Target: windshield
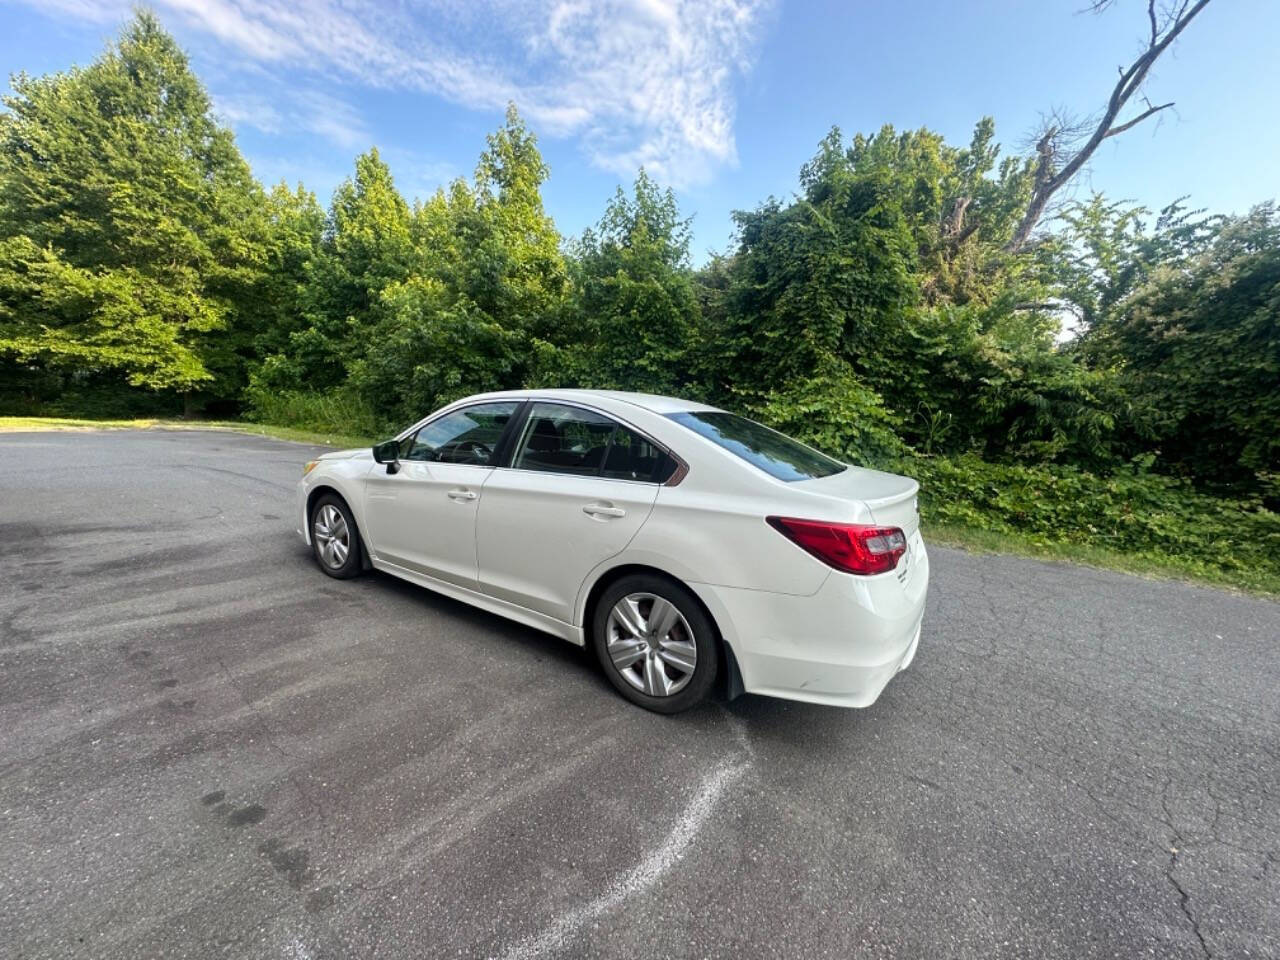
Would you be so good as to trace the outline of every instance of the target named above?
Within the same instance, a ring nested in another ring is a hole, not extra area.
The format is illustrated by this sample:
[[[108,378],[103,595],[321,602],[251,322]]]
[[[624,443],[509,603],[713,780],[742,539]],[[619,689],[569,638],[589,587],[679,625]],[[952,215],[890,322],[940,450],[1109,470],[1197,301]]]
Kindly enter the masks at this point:
[[[774,477],[788,482],[826,477],[844,470],[843,464],[787,436],[741,416],[721,411],[695,411],[670,414],[669,418],[694,431]]]

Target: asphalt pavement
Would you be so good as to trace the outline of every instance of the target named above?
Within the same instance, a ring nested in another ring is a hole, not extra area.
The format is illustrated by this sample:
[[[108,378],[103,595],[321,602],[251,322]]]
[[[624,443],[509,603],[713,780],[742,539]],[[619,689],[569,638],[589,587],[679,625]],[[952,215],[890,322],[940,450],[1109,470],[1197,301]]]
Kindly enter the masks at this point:
[[[746,696],[667,719],[626,704],[578,648],[377,573],[342,583],[322,576],[294,531],[293,487],[313,448],[226,431],[0,434],[0,958],[666,957],[893,958],[1280,957],[1280,604],[1227,592],[1021,558],[932,549],[933,583],[918,657],[872,708],[856,712]]]

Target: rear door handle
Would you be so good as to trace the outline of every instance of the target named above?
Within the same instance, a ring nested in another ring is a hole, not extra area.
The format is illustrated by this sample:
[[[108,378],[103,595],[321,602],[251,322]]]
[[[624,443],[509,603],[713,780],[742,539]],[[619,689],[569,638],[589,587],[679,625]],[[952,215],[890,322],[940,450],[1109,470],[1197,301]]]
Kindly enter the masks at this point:
[[[456,488],[447,492],[447,496],[452,499],[459,502],[473,501],[478,498],[478,494],[471,490],[463,488]]]
[[[583,512],[594,517],[604,517],[617,518],[624,517],[626,513],[625,509],[603,504],[588,504],[583,506]]]

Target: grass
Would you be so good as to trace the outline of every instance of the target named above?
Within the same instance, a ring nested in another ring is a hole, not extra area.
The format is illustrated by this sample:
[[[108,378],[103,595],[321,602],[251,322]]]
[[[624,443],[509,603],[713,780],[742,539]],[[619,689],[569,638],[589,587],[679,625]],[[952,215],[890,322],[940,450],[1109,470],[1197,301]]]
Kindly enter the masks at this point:
[[[368,437],[261,424],[242,421],[152,419],[91,420],[85,419],[38,417],[0,417],[0,432],[33,432],[56,431],[137,429],[196,430],[228,430],[290,441],[346,448],[370,446],[376,441]]]
[[[1280,575],[1265,569],[1225,570],[1191,559],[1175,556],[1125,552],[1098,546],[1069,543],[1044,543],[1016,535],[970,527],[932,524],[925,522],[922,527],[927,544],[954,547],[973,553],[1009,554],[1050,561],[1063,562],[1137,575],[1150,579],[1171,580],[1229,589],[1280,600]]]
[[[1151,578],[1181,581],[1237,590],[1280,599],[1280,575],[1264,569],[1223,570],[1185,557],[1126,552],[1095,546],[1070,543],[1045,543],[1012,534],[962,526],[925,523],[924,530],[929,543],[957,547],[973,553],[1011,554],[1123,572]],[[155,419],[107,420],[35,417],[0,417],[0,433],[57,430],[167,429],[228,430],[290,441],[346,448],[372,445],[376,438],[238,421],[210,421]]]

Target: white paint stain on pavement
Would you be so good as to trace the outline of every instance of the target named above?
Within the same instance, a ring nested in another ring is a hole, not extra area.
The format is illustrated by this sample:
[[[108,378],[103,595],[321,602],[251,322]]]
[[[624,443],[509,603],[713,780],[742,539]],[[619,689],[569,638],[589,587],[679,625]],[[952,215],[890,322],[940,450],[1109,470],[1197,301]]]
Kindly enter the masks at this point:
[[[703,779],[697,793],[682,813],[674,828],[663,843],[651,852],[627,874],[617,880],[601,895],[561,916],[540,934],[516,944],[502,955],[502,960],[530,960],[562,947],[583,925],[627,900],[650,889],[674,866],[694,840],[709,817],[723,792],[746,768],[747,762],[724,763]]]

